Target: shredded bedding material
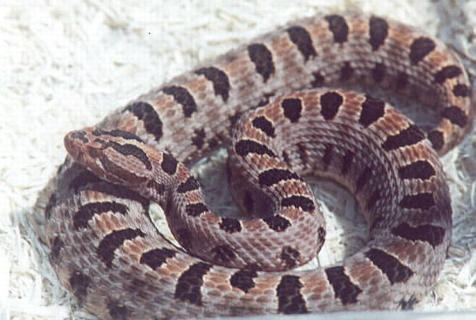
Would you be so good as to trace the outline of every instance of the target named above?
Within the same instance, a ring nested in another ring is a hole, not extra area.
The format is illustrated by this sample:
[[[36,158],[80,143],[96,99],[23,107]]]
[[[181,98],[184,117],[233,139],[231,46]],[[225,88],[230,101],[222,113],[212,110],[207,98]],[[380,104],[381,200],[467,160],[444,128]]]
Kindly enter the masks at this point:
[[[458,52],[473,79],[476,71],[476,1],[380,1],[376,0],[346,1],[302,0],[293,2],[268,0],[244,1],[181,1],[139,2],[122,0],[113,2],[95,0],[85,1],[30,1],[24,0],[1,6],[0,45],[0,63],[3,73],[0,89],[0,104],[4,119],[0,123],[0,210],[0,319],[95,319],[80,307],[76,300],[59,282],[48,260],[48,250],[44,242],[43,211],[50,190],[45,187],[66,155],[62,138],[68,131],[96,123],[112,110],[167,80],[253,37],[294,19],[318,13],[355,10],[374,13],[416,26],[441,39]],[[416,309],[420,312],[434,312],[430,314],[373,313],[366,315],[366,319],[378,318],[453,319],[476,318],[476,286],[476,129],[461,144],[441,159],[449,181],[453,210],[453,237],[444,269],[434,290]],[[326,216],[328,238],[316,261],[304,267],[328,266],[357,251],[366,241],[366,227],[356,207],[353,197],[333,183],[318,181],[314,190]],[[236,210],[229,195],[225,170],[226,152],[221,150],[202,160],[193,170],[204,185],[208,203],[216,210],[225,214],[235,214]],[[159,228],[168,231],[158,206],[152,212]],[[350,314],[338,314],[334,319],[351,319]],[[424,113],[418,111],[414,118],[418,122]]]

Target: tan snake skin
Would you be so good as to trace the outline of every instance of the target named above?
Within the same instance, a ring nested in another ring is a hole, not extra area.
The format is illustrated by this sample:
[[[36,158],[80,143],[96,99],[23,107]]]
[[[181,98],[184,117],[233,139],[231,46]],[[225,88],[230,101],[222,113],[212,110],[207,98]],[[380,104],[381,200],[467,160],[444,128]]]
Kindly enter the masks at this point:
[[[104,319],[169,319],[226,315],[323,312],[343,310],[410,309],[432,288],[442,267],[451,236],[452,219],[449,192],[438,156],[445,153],[461,140],[472,124],[471,84],[459,59],[441,42],[408,26],[379,17],[356,14],[333,14],[300,20],[261,37],[138,98],[108,116],[97,126],[69,133],[64,139],[69,155],[58,171],[55,190],[45,211],[51,261],[61,281],[89,311]],[[307,271],[289,271],[314,257],[324,241],[324,220],[311,191],[301,178],[310,175],[329,177],[354,192],[369,227],[369,240],[365,247],[336,266]],[[211,211],[204,202],[198,181],[190,175],[186,166],[218,146],[230,141],[230,181],[238,203],[256,217],[246,220],[220,217]],[[333,87],[353,83],[379,87],[417,98],[440,115],[438,122],[427,134],[397,111],[376,97]],[[156,201],[162,206],[174,236],[189,253],[169,243],[156,229],[148,215],[149,201]]]

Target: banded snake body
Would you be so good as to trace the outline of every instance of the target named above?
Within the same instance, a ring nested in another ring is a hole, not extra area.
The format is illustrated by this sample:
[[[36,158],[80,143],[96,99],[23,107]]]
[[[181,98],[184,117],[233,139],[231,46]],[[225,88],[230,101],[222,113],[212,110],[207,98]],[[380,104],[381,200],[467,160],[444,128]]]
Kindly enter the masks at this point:
[[[225,315],[325,312],[343,310],[408,309],[428,293],[439,275],[450,240],[452,223],[449,191],[438,157],[459,143],[471,126],[474,112],[471,101],[472,89],[466,72],[458,57],[441,42],[409,26],[380,17],[353,13],[316,16],[296,21],[256,39],[141,96],[109,115],[96,126],[69,133],[64,139],[69,155],[58,171],[56,186],[45,211],[51,262],[60,280],[89,311],[104,319],[168,319]],[[329,177],[354,193],[369,228],[369,241],[363,248],[338,265],[307,271],[290,270],[314,257],[324,241],[324,219],[311,191],[301,177],[310,175]],[[185,167],[211,150],[230,141],[231,184],[240,205],[257,216],[249,220],[221,217],[212,212],[204,202],[199,183]],[[355,82],[368,86],[376,86],[416,98],[439,111],[440,119],[427,133],[379,98],[334,87]],[[148,214],[150,201],[157,201],[163,208],[173,234],[187,252],[173,245],[158,233]]]

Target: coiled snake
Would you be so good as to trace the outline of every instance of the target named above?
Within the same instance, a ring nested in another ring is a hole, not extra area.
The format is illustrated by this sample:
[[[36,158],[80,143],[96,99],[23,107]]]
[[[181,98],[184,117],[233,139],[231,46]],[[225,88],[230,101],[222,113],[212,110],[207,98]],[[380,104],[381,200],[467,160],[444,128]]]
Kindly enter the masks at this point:
[[[449,192],[438,156],[445,153],[461,140],[472,124],[471,86],[465,70],[458,58],[441,42],[410,27],[384,18],[359,14],[331,14],[297,21],[259,38],[163,85],[112,113],[96,126],[69,133],[64,141],[70,155],[58,171],[55,190],[45,211],[51,261],[61,281],[87,309],[104,319],[154,319],[275,313],[298,313],[352,310],[409,308],[430,290],[442,267],[451,236],[452,219]],[[327,176],[354,192],[369,227],[369,240],[365,247],[336,266],[307,271],[290,271],[315,256],[325,238],[324,220],[309,188],[301,178],[308,175]],[[221,217],[212,212],[204,202],[199,183],[185,167],[216,147],[230,141],[231,184],[239,204],[255,216],[246,220]],[[350,83],[376,86],[414,97],[438,111],[440,117],[435,127],[425,132],[392,107],[374,96],[333,88]],[[158,233],[148,215],[149,201],[161,203],[174,236],[189,253],[171,244]]]

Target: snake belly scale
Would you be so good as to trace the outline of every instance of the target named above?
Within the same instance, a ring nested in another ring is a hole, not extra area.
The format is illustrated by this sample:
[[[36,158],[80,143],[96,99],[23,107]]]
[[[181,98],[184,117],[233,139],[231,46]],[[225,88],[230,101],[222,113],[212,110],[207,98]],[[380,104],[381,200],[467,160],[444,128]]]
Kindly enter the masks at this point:
[[[353,13],[316,16],[293,22],[174,79],[110,114],[98,125],[69,133],[65,138],[65,146],[70,154],[58,171],[54,191],[45,210],[50,259],[61,281],[86,309],[104,319],[168,319],[228,315],[327,312],[343,310],[409,309],[428,292],[439,275],[451,237],[452,218],[449,192],[438,156],[444,154],[460,141],[471,127],[474,113],[471,100],[472,90],[466,71],[454,53],[438,40],[406,25],[380,17]],[[338,265],[307,271],[291,270],[314,256],[324,241],[324,220],[310,190],[301,177],[308,175],[329,177],[353,191],[369,227],[369,241],[364,247]],[[240,205],[258,216],[248,220],[221,217],[212,212],[203,200],[199,182],[189,173],[186,166],[218,146],[230,142],[231,184]],[[439,113],[438,123],[426,132],[389,105],[374,96],[336,88],[356,81],[360,84],[379,87],[417,98]],[[163,208],[173,234],[187,251],[172,245],[158,233],[148,215],[150,201],[157,201]]]

